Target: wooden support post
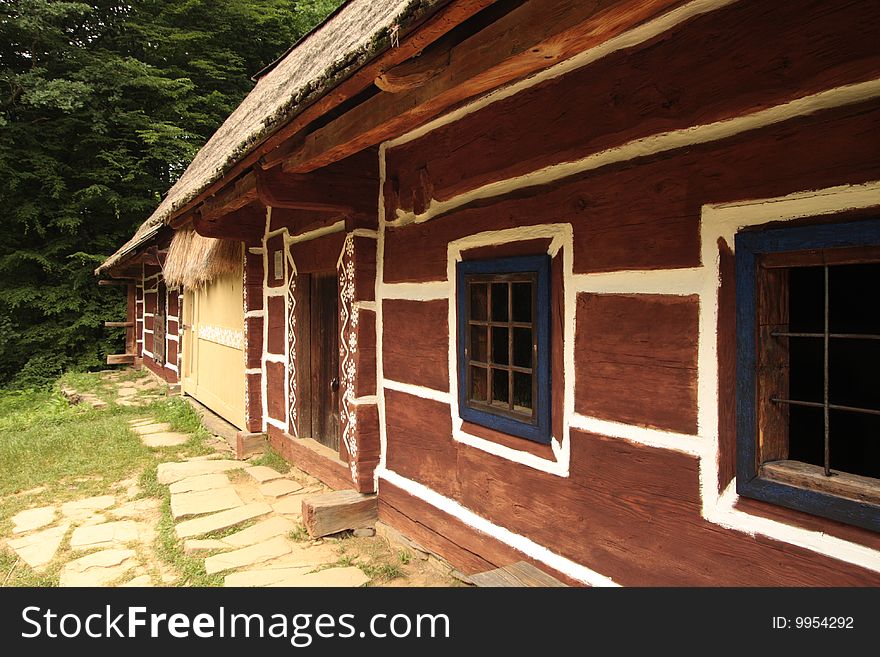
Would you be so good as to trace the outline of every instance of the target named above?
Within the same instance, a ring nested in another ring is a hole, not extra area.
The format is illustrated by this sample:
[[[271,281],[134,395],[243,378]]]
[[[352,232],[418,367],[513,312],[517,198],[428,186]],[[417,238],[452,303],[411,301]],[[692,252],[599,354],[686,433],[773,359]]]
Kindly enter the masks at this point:
[[[320,537],[346,530],[373,527],[378,517],[378,508],[376,495],[365,495],[352,490],[341,490],[306,498],[302,502],[302,516],[304,525],[312,537]]]

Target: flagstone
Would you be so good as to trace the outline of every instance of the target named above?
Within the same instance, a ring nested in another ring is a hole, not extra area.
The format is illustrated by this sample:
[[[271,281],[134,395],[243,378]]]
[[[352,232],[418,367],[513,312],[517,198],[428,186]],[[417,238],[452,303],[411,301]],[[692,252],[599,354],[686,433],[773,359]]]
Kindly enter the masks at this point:
[[[70,544],[72,549],[89,549],[99,547],[103,548],[120,546],[138,539],[140,528],[137,522],[129,520],[107,522],[100,524],[78,527],[71,536]]]
[[[155,448],[160,447],[167,447],[178,446],[186,443],[191,437],[187,434],[172,432],[160,432],[142,435],[141,440],[144,445]]]
[[[9,540],[7,544],[20,558],[32,568],[38,569],[52,561],[66,533],[70,527],[70,523],[64,523],[58,526],[36,532],[21,538]]]
[[[279,498],[302,490],[303,486],[297,482],[287,479],[276,479],[269,482],[261,484],[259,488],[261,494],[267,497]]]
[[[259,483],[265,483],[269,481],[282,478],[286,476],[267,466],[252,466],[245,469],[245,472],[252,477]]]
[[[303,493],[301,494],[289,495],[279,499],[278,501],[271,503],[275,512],[280,514],[301,516],[302,512],[302,503],[303,499],[311,495],[311,493]]]
[[[91,497],[69,502],[62,505],[62,513],[66,516],[78,516],[89,515],[96,511],[99,511],[111,507],[115,504],[115,497],[110,495]]]
[[[132,427],[135,432],[143,436],[149,434],[167,432],[171,430],[171,425],[168,423],[150,423],[152,424],[139,425]]]
[[[230,481],[226,474],[219,473],[190,477],[176,482],[170,485],[169,489],[172,494],[179,493],[210,490],[225,487],[230,485]]]
[[[244,504],[236,492],[230,485],[226,487],[209,490],[171,494],[171,510],[174,520],[189,516],[207,514],[242,506]]]
[[[225,459],[215,459],[217,460],[201,461],[173,462],[159,464],[157,471],[157,479],[159,484],[171,484],[186,478],[207,474],[223,472],[234,469],[242,468],[244,464],[240,461]]]
[[[223,530],[254,518],[270,513],[273,509],[266,503],[252,503],[217,513],[181,522],[175,528],[176,535],[182,539],[196,537],[210,532]]]
[[[205,570],[207,574],[212,574],[226,570],[248,566],[270,560],[290,553],[292,549],[292,543],[284,537],[276,537],[267,541],[236,550],[211,556],[205,559]]]
[[[327,543],[316,545],[295,543],[288,554],[267,564],[262,565],[261,568],[307,567],[311,568],[336,563],[339,558],[336,550],[333,545]]]
[[[276,516],[260,521],[252,526],[225,537],[223,540],[226,544],[236,547],[244,547],[258,543],[267,540],[276,536],[283,536],[288,534],[296,528],[296,524],[287,518],[280,516]]]
[[[148,498],[130,501],[117,508],[111,509],[108,512],[113,516],[119,518],[139,517],[150,513],[159,509],[161,504],[159,500]]]
[[[14,523],[13,534],[23,533],[35,530],[50,524],[54,521],[56,513],[56,506],[46,506],[22,511],[12,517],[12,522]]]
[[[136,565],[135,552],[129,549],[110,549],[93,553],[67,563],[63,568],[60,575],[60,587],[85,587],[104,586],[124,575],[127,571]]]
[[[362,586],[371,580],[359,568],[352,566],[321,570],[316,572],[303,572],[304,569],[295,568],[283,569],[253,569],[229,574],[224,579],[224,586],[310,587],[357,587]]]
[[[141,575],[127,582],[120,585],[122,587],[152,587],[152,578],[148,575]]]

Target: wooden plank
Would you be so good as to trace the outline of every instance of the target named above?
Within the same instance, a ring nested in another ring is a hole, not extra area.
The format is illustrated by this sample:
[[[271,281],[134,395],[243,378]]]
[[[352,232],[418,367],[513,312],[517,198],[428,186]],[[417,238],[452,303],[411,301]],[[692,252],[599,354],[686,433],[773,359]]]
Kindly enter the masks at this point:
[[[197,213],[193,220],[193,226],[197,233],[203,236],[244,242],[249,245],[256,245],[260,243],[265,229],[265,221],[266,211],[264,207],[255,203],[247,205],[220,215],[211,220],[206,219]]]
[[[295,290],[297,329],[296,357],[297,415],[297,435],[303,437],[311,435],[312,429],[311,346],[311,274],[297,273]]]
[[[329,124],[305,136],[300,149],[292,153],[284,163],[285,170],[302,172],[314,170],[364,148],[400,134],[438,115],[446,109],[467,99],[547,67],[589,47],[598,44],[679,3],[674,0],[628,1],[603,0],[587,3],[570,0],[528,0],[450,49],[449,63],[426,82],[406,92],[395,94],[383,93],[372,97]]]
[[[301,144],[301,139],[291,139],[314,121],[326,115],[342,103],[368,88],[382,72],[391,68],[424,50],[427,46],[485,8],[494,4],[497,0],[459,0],[451,2],[420,24],[413,25],[411,32],[401,34],[397,45],[389,48],[367,64],[355,71],[328,94],[305,106],[303,111],[269,137],[265,142],[233,168],[232,174],[240,173],[258,161],[264,167],[276,166]]]
[[[300,438],[296,439],[274,426],[270,424],[267,429],[271,446],[287,461],[334,489],[346,489],[352,486],[351,476],[348,465],[336,458],[333,452],[313,440]]]
[[[520,189],[507,195],[468,204],[430,221],[385,229],[384,282],[436,281],[446,279],[448,242],[479,232],[547,223],[570,222],[574,229],[574,273],[695,267],[700,265],[699,223],[702,205],[785,195],[802,190],[868,182],[880,178],[877,153],[880,148],[880,102],[870,101],[861,104],[827,111],[750,132],[728,139],[588,172],[546,185]],[[773,176],[761,174],[773,170]]]
[[[378,193],[378,183],[375,178],[361,177],[321,171],[308,174],[286,174],[277,169],[256,172],[256,194],[261,203],[267,206],[321,212],[350,213],[368,213],[374,210],[376,197]]]
[[[118,354],[116,355],[107,355],[106,361],[108,365],[133,364],[135,358],[135,354]]]
[[[126,328],[135,326],[133,321],[126,321],[122,322],[116,321],[105,321],[104,326],[108,328]]]
[[[880,506],[880,486],[877,479],[832,470],[832,477],[825,476],[823,466],[790,460],[780,460],[762,463],[759,474],[762,478],[810,490],[824,492],[832,495]]]
[[[789,325],[789,269],[765,269],[759,266],[757,274],[757,308],[756,399],[758,444],[756,469],[764,461],[788,458],[789,442],[789,405],[772,403],[772,398],[789,399],[789,338],[773,338],[772,333],[788,331]]]
[[[742,497],[738,497],[734,507],[739,511],[753,515],[771,519],[792,526],[800,527],[814,532],[818,532],[875,550],[880,550],[880,533],[851,525],[779,506],[768,502]]]
[[[327,536],[347,530],[373,527],[378,518],[378,507],[376,495],[359,493],[353,490],[340,490],[304,498],[302,504],[302,521],[312,538]]]
[[[268,323],[267,332],[267,352],[278,355],[284,355],[286,352],[285,335],[286,321],[286,300],[284,296],[271,296],[267,298],[267,319]]]
[[[471,580],[479,587],[567,587],[564,583],[529,563],[524,561],[520,561],[496,569],[471,575]]]
[[[122,279],[102,279],[98,281],[98,286],[123,286],[128,285],[133,283],[134,279],[126,278]]]
[[[437,554],[468,574],[485,571],[501,565],[523,560],[533,562],[529,557],[491,536],[477,530],[458,519],[411,495],[384,480],[380,480],[379,495],[379,517],[381,522],[388,524],[425,548]],[[580,585],[580,583],[542,564],[534,562],[541,568],[569,585]]]
[[[346,234],[340,231],[326,235],[308,241],[291,244],[290,251],[298,273],[318,273],[332,271],[336,272],[336,266],[344,245]]]
[[[621,585],[767,585],[847,585],[870,586],[880,582],[880,574],[782,542],[723,528],[701,518],[699,461],[698,457],[574,430],[571,435],[571,462],[569,478],[556,477],[464,445],[459,446],[458,469],[464,474],[459,502],[474,513],[605,575]],[[565,522],[547,522],[547,518],[565,518]],[[380,484],[380,498],[385,484]]]
[[[870,0],[836,3],[832,8],[820,0],[791,3],[767,3],[760,0],[743,0],[683,23],[640,46],[619,51],[582,68],[492,104],[386,153],[388,168],[398,180],[401,209],[420,212],[421,172],[426,166],[434,200],[443,201],[480,186],[524,174],[557,163],[570,161],[650,135],[728,119],[841,85],[873,79],[880,68],[880,52],[870,44],[880,41],[880,5]]]
[[[385,389],[385,400],[387,467],[400,475],[418,482],[450,498],[457,499],[460,491],[458,468],[458,444],[452,440],[451,414],[448,405],[393,390]]]
[[[283,363],[267,361],[265,365],[267,408],[269,416],[276,420],[285,421],[287,412],[285,396],[286,384],[286,369]]]
[[[449,391],[449,372],[448,368],[449,352],[448,302],[444,299],[425,301],[399,300],[385,299],[383,303],[383,371],[386,378],[404,383],[419,385],[442,391]]]
[[[736,475],[736,423],[737,415],[735,386],[730,384],[736,380],[736,321],[735,258],[731,248],[722,237],[718,239],[720,280],[718,299],[717,348],[718,352],[718,428],[719,451],[718,462],[718,491],[722,493]]]
[[[229,214],[253,202],[258,200],[257,183],[256,173],[250,172],[235,180],[231,185],[225,187],[217,192],[210,198],[204,201],[200,207],[200,218],[205,221],[213,221],[224,215]]]
[[[580,294],[577,303],[577,330],[575,344],[575,410],[580,413],[613,421],[636,424],[691,434],[697,432],[697,350],[699,299],[695,296],[633,295],[610,295]]]

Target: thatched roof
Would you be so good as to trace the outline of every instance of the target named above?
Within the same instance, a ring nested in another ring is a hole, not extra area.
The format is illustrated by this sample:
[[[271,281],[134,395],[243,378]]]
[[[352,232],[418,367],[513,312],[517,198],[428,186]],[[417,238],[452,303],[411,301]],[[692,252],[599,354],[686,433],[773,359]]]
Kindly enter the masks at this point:
[[[171,241],[163,267],[163,277],[169,287],[199,288],[222,274],[238,272],[242,263],[243,255],[243,245],[239,242],[206,237],[199,235],[189,226],[176,231]]]
[[[304,38],[260,78],[254,88],[201,149],[158,207],[128,243],[103,263],[95,272],[100,274],[117,264],[148,238],[143,238],[150,230],[169,220],[174,213],[183,208],[269,136],[388,45],[390,28],[395,25],[403,26],[445,4],[445,0],[349,0],[323,23]]]

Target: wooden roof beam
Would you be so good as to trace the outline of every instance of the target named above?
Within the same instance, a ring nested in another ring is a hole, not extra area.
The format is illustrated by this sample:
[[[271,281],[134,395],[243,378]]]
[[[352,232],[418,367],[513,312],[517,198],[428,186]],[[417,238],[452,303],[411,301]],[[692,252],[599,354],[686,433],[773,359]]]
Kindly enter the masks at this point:
[[[439,115],[450,107],[548,67],[609,39],[680,4],[683,0],[598,0],[594,2],[575,0],[528,0],[483,29],[443,51],[439,48],[424,62],[411,59],[379,75],[375,84],[397,92],[376,94],[328,124],[301,138],[301,146],[283,159],[282,170],[290,172],[309,172],[335,162],[363,149],[399,135]],[[263,159],[266,167],[277,163],[271,155]]]
[[[206,221],[213,221],[225,215],[232,213],[257,200],[257,183],[256,174],[249,172],[235,181],[233,185],[223,189],[203,203],[200,208],[200,219]]]
[[[267,171],[257,172],[257,197],[265,206],[345,214],[350,214],[375,212],[376,203],[378,195],[378,182],[376,178],[354,176],[332,171],[319,171],[308,174],[286,174],[277,168]]]

